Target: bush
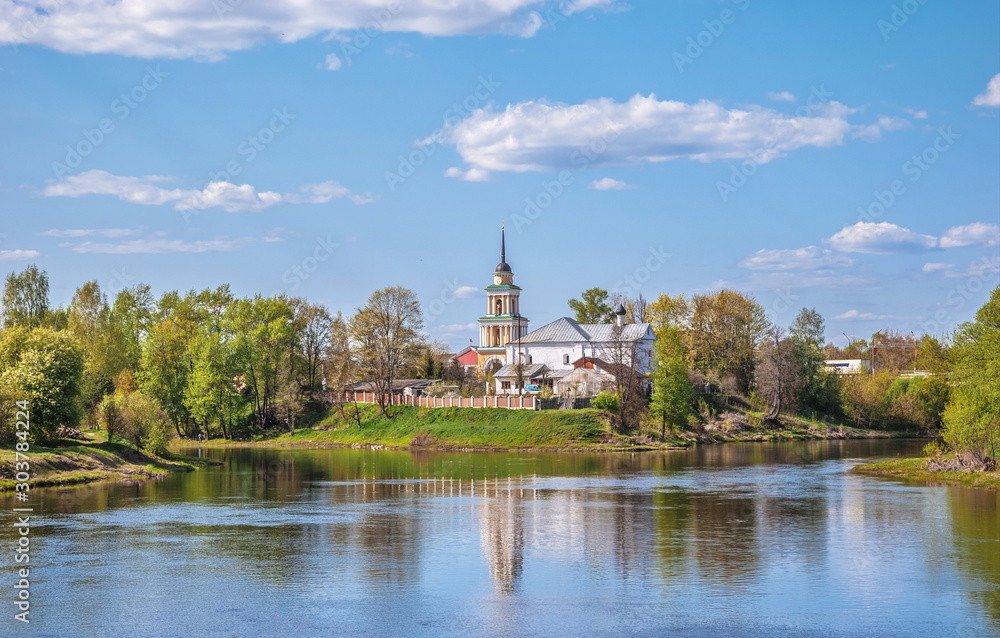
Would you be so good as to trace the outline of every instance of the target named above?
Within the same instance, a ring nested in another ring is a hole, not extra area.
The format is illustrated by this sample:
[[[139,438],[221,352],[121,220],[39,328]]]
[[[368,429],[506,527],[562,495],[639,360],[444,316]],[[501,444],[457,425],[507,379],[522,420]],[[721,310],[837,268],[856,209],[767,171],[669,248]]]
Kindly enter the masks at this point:
[[[618,413],[619,408],[619,400],[617,395],[611,392],[603,391],[593,398],[591,404],[592,407],[610,414]]]

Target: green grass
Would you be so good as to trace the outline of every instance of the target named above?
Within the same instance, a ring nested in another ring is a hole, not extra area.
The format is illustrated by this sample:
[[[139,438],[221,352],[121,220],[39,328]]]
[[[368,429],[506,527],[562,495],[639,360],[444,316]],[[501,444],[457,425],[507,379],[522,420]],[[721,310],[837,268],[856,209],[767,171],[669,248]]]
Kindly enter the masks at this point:
[[[1000,490],[1000,472],[929,471],[926,467],[927,458],[909,458],[907,459],[893,459],[865,465],[856,466],[853,471],[865,474],[916,480],[940,484]]]
[[[76,484],[102,480],[121,480],[162,476],[173,471],[189,471],[212,463],[207,460],[167,453],[162,456],[155,456],[123,443],[100,442],[90,443],[61,439],[50,442],[45,446],[32,445],[27,452],[30,476],[29,484],[33,487]],[[0,444],[0,492],[15,489],[16,462],[24,460],[16,458],[14,443]]]
[[[313,429],[300,430],[293,434],[283,434],[271,440],[275,443],[303,444],[378,445],[397,447],[431,446],[441,448],[554,448],[563,449],[598,445],[606,430],[596,410],[552,411],[509,410],[501,408],[442,408],[432,409],[398,406],[391,409],[394,418],[387,419],[373,406],[362,406],[361,426],[336,414],[330,416]]]

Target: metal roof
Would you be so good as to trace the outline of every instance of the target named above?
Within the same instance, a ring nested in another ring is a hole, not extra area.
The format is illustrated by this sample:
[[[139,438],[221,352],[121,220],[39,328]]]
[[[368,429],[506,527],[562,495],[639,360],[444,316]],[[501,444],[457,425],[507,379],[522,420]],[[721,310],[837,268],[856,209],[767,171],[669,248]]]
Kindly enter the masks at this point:
[[[542,376],[543,372],[547,374],[550,372],[544,364],[527,364],[522,366],[521,376],[529,379]],[[506,364],[494,373],[494,377],[501,377],[506,378],[518,376],[515,364]]]
[[[587,342],[592,343],[602,343],[614,341],[614,324],[581,324],[571,318],[563,317],[529,333],[518,341],[522,344],[569,343]],[[621,338],[627,341],[635,341],[645,338],[651,326],[647,323],[624,324]]]

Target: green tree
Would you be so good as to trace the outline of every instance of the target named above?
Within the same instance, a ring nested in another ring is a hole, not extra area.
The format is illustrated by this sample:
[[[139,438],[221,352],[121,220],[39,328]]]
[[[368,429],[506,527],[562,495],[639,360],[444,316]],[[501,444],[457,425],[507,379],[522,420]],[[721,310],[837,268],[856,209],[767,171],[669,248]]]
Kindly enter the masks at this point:
[[[109,355],[113,362],[112,368],[116,368],[119,372],[125,369],[135,372],[139,369],[142,353],[142,343],[152,328],[155,303],[148,285],[142,284],[120,290],[116,296],[110,310],[109,323]]]
[[[825,321],[815,309],[802,309],[788,330],[798,364],[800,380],[798,397],[794,400],[802,406],[827,413],[836,412],[838,404],[832,386],[835,381],[825,369],[825,355],[823,349],[825,338]]]
[[[36,327],[41,326],[49,313],[49,284],[47,274],[44,270],[40,271],[35,265],[29,265],[25,270],[18,274],[11,273],[6,278],[2,301],[3,323],[5,327],[15,326]]]
[[[977,312],[973,321],[964,324],[956,331],[950,357],[954,368],[951,377],[953,388],[943,416],[945,441],[961,453],[976,453],[995,459],[1000,451],[1000,285],[992,291],[990,298]]]
[[[89,415],[97,406],[106,393],[112,392],[114,376],[120,371],[116,364],[110,336],[110,309],[97,281],[89,281],[76,290],[68,310],[68,330],[82,350],[84,357],[84,372],[81,385],[84,414]]]
[[[675,326],[683,330],[687,328],[690,320],[692,310],[691,305],[683,295],[672,296],[667,294],[660,294],[657,299],[650,303],[646,311],[647,319],[656,333],[669,326]]]
[[[251,398],[255,424],[260,428],[268,427],[273,415],[273,401],[279,389],[279,381],[284,373],[284,367],[291,365],[290,358],[295,345],[294,311],[285,297],[265,297],[258,295],[251,299],[238,299],[230,305],[225,316],[224,327],[231,336],[236,373],[240,375]]]
[[[581,295],[581,300],[571,299],[567,303],[575,315],[576,322],[588,324],[611,323],[615,320],[613,310],[608,303],[608,291],[596,287],[584,291]]]
[[[411,290],[397,286],[377,290],[370,297],[366,305],[357,311],[350,321],[350,330],[357,354],[361,373],[373,384],[377,401],[384,416],[391,417],[387,408],[395,403],[392,391],[394,382],[401,370],[413,363],[413,359],[423,341],[420,331],[423,326],[422,312],[416,295]]]
[[[714,375],[721,381],[732,379],[738,392],[748,393],[755,371],[757,345],[769,326],[763,307],[752,298],[729,289],[706,295],[696,295],[692,300],[692,310],[689,329],[684,332],[688,361],[692,366],[706,373]]]
[[[121,436],[130,442],[137,448],[142,448],[157,454],[162,454],[167,451],[168,434],[169,428],[167,416],[155,401],[145,395],[140,391],[123,394],[119,399],[119,406],[121,426]]]
[[[35,441],[45,441],[51,438],[59,426],[75,427],[79,425],[82,413],[80,402],[80,387],[84,366],[82,352],[68,333],[47,328],[28,328],[16,325],[0,332],[0,387],[4,387],[19,400],[28,400],[31,417],[31,435]]]
[[[667,427],[673,431],[684,428],[693,414],[691,406],[694,400],[695,395],[684,360],[684,351],[679,328],[675,326],[667,326],[657,332],[654,347],[654,358],[652,374],[653,390],[649,411],[651,420],[660,422],[661,435],[665,435]]]

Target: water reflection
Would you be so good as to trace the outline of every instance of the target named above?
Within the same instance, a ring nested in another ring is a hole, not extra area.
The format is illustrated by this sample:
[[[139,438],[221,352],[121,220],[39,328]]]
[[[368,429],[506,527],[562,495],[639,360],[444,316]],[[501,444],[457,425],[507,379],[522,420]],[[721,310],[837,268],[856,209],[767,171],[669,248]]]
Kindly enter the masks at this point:
[[[912,485],[848,474],[849,458],[918,453],[922,442],[836,442],[730,445],[666,454],[458,454],[325,450],[205,449],[224,466],[152,482],[36,491],[42,524],[33,532],[44,582],[39,598],[52,635],[148,635],[167,625],[175,634],[262,635],[563,635],[567,634],[658,635],[671,628],[688,628],[691,635],[789,635],[834,631],[830,635],[985,635],[1000,630],[1000,512],[996,493]],[[74,611],[80,589],[102,593],[86,610]],[[286,620],[280,631],[258,630],[276,616]],[[10,529],[2,530],[0,541],[11,542]]]

